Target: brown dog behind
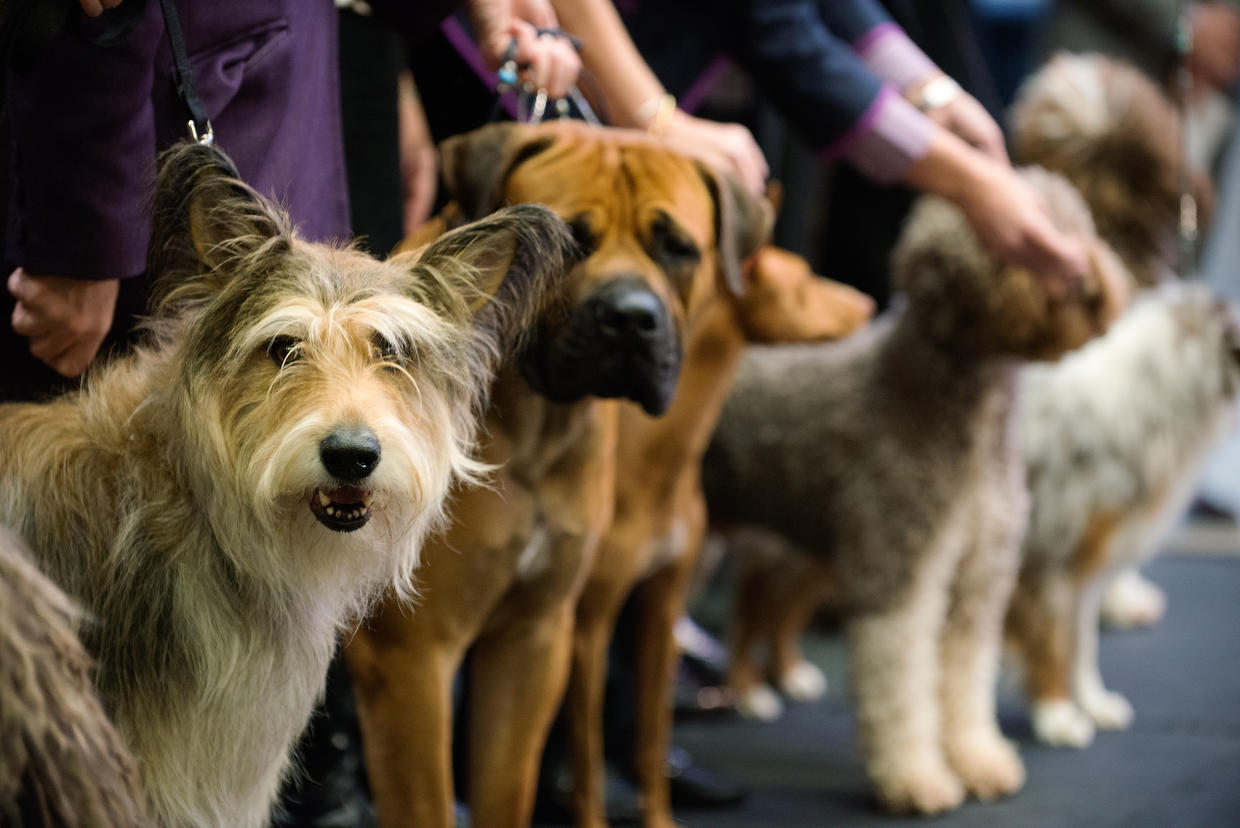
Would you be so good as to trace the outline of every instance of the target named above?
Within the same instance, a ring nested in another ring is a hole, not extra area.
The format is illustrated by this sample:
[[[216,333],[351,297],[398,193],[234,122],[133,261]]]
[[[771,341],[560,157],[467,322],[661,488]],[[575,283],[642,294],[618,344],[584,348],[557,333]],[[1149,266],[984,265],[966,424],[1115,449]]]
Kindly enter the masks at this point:
[[[822,341],[846,335],[870,318],[874,302],[852,288],[815,276],[803,258],[770,246],[758,253],[748,270],[743,294],[719,294],[690,321],[680,385],[668,414],[655,419],[629,405],[621,410],[616,485],[616,512],[576,608],[572,677],[568,698],[574,774],[574,805],[579,825],[604,825],[602,718],[608,647],[620,607],[635,587],[640,594],[636,768],[643,795],[645,826],[673,825],[664,766],[672,726],[668,690],[676,657],[672,625],[684,611],[685,595],[705,530],[706,512],[700,484],[700,464],[746,342]]]

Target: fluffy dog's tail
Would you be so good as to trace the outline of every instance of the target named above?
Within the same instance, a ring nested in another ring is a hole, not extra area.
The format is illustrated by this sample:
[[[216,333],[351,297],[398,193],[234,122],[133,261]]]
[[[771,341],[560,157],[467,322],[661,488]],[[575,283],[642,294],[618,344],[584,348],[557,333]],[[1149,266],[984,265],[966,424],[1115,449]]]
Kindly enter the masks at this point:
[[[103,710],[91,684],[90,661],[75,632],[81,616],[67,596],[33,566],[15,536],[0,527],[0,823],[28,826],[147,826],[135,763]]]

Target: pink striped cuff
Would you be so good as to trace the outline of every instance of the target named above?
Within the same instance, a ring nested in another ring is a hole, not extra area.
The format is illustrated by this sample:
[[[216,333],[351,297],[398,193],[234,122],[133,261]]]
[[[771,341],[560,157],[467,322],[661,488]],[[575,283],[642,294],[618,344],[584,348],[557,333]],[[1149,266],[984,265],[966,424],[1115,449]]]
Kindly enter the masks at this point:
[[[894,87],[885,85],[863,116],[846,134],[820,152],[820,160],[827,163],[842,159],[849,161],[868,177],[880,183],[890,183],[900,180],[911,165],[922,158],[929,149],[934,129],[933,123],[898,94]]]
[[[887,22],[877,26],[852,45],[853,49],[874,73],[884,80],[902,90],[939,72],[935,64],[910,40],[905,32],[895,23]]]

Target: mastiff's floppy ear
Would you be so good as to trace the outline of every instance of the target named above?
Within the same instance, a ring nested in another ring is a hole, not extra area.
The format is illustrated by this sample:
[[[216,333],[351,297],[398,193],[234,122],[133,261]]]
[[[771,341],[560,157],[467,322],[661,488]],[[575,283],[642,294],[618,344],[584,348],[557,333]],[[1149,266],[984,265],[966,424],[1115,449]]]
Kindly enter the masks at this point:
[[[774,210],[769,202],[748,192],[736,178],[699,163],[698,168],[712,196],[715,206],[715,230],[717,242],[719,267],[729,290],[738,296],[744,292],[744,284],[741,269],[743,261],[753,254],[768,240],[773,226]]]
[[[491,124],[465,134],[448,138],[440,144],[443,183],[447,192],[461,207],[467,220],[476,220],[503,206],[504,185],[512,171],[527,159],[551,147],[554,137],[529,125],[506,122]]]

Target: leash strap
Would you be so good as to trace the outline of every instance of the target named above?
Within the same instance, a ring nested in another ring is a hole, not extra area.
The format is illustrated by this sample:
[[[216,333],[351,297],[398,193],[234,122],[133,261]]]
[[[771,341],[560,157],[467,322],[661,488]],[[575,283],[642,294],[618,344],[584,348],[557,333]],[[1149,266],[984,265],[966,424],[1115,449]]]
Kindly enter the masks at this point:
[[[213,131],[204,105],[198,94],[178,14],[173,0],[160,0],[160,6],[174,63],[174,74],[176,81],[178,94],[185,106],[189,116],[187,126],[190,137],[193,141],[209,146],[214,142]]]

